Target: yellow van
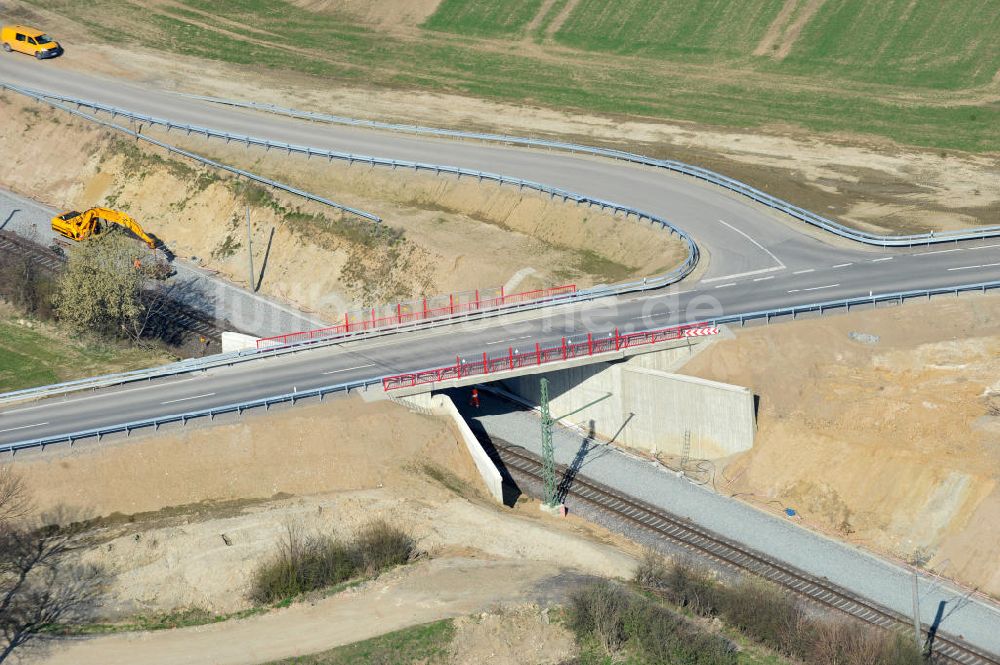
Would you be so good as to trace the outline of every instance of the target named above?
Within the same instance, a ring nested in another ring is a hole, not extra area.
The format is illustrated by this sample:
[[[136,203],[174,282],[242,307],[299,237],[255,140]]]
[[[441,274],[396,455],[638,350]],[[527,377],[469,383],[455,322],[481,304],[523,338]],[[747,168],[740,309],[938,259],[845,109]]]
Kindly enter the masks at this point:
[[[0,42],[7,53],[14,51],[35,56],[38,60],[59,56],[63,51],[60,45],[41,31],[30,27],[19,25],[3,26],[0,30]]]

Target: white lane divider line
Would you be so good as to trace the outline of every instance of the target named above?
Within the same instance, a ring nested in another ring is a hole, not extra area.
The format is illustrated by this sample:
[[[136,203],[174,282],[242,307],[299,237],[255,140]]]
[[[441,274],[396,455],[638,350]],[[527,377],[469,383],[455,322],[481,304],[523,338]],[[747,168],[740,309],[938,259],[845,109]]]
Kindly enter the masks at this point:
[[[809,269],[806,269],[793,272],[793,275],[797,275],[811,273],[815,271],[814,267]]]
[[[161,402],[161,405],[165,405],[180,402],[203,398],[213,396],[217,393],[211,393],[193,396],[171,400]]]
[[[838,284],[834,284],[822,286],[806,288],[802,289],[803,292],[819,290],[838,287],[840,286],[839,282]]]
[[[714,288],[717,289],[725,288],[733,286],[737,285],[736,284],[736,282],[731,282],[729,283],[715,286]]]
[[[765,277],[757,278],[756,278],[752,281],[757,282],[770,280],[775,278],[773,275]]]
[[[8,432],[30,428],[43,426],[49,424],[48,422],[44,422],[36,424],[27,425],[0,430],[0,433]]]
[[[960,267],[948,268],[947,271],[956,271],[963,270],[984,268],[1000,266],[1000,263],[994,263],[990,264],[986,264]]]
[[[871,262],[880,262],[893,260],[894,257],[889,256],[891,257],[884,257],[876,259],[872,259]]]
[[[753,244],[766,253],[778,265],[780,269],[784,269],[785,265],[769,250],[746,233],[725,221],[720,219],[719,221],[727,227],[743,236]]]
[[[843,263],[831,266],[835,269],[838,268],[846,267],[852,265],[854,264],[850,262],[849,262],[847,263]]]
[[[701,280],[701,284],[706,284],[731,279],[735,279],[749,277],[755,275],[780,271],[786,268],[783,266],[777,266],[769,268],[740,273],[732,274]]]
[[[125,391],[118,391],[112,390],[108,392],[103,392],[92,395],[70,399],[53,403],[51,401],[39,404],[34,406],[8,410],[2,412],[8,414],[17,413],[46,408],[52,408],[54,405],[58,407],[75,404],[83,401],[106,397],[113,397],[119,395]],[[192,377],[184,379],[151,384],[144,386],[127,388],[129,394],[139,391],[170,386],[177,384],[195,380],[199,377]],[[119,386],[109,386],[109,388],[115,388]]]
[[[992,244],[990,245],[984,245],[966,248],[967,249],[971,251],[974,250],[993,248],[1000,247],[1000,244]]]
[[[940,254],[956,252],[964,250],[966,248],[951,248],[953,249],[938,250],[925,252],[921,253],[913,254],[913,256],[923,256]]]
[[[359,366],[357,366],[324,372],[321,374],[326,375],[334,374],[359,369],[373,367],[375,366],[375,363],[368,364]]]
[[[488,345],[492,345],[521,340],[528,339],[533,336],[530,335],[520,337],[504,339],[485,343]]]

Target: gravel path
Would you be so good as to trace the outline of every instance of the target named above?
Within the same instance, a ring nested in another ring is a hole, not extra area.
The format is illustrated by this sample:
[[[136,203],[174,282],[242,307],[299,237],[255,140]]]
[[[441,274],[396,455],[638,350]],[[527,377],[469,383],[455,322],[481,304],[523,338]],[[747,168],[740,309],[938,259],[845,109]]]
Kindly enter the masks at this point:
[[[234,330],[258,336],[270,336],[288,332],[327,326],[324,321],[238,287],[207,271],[185,263],[178,259],[172,264],[178,273],[167,281],[173,298],[221,321],[228,321]],[[50,218],[59,212],[26,198],[5,190],[0,190],[0,230],[8,230],[46,245],[58,236],[50,228]]]
[[[912,574],[903,567],[847,544],[831,539],[679,477],[652,462],[630,456],[612,447],[586,440],[582,434],[558,427],[554,434],[556,461],[566,465],[577,465],[580,473],[764,553],[875,601],[905,615],[912,615]],[[959,637],[984,650],[1000,654],[1000,608],[980,601],[964,599],[964,592],[942,581],[923,575],[919,581],[921,619],[927,625],[933,623],[940,609],[944,618],[940,627],[942,632]],[[522,410],[481,392],[481,408],[473,414],[467,404],[468,395],[456,394],[454,399],[467,418],[471,418],[489,434],[541,455],[539,419],[534,412]],[[573,510],[571,497],[567,506]]]

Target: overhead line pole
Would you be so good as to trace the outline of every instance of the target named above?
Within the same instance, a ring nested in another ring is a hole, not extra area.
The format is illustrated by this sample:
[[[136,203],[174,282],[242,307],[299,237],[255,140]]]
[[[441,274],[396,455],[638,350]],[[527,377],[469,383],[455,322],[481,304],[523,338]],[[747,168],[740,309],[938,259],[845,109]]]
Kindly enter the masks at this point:
[[[249,267],[248,281],[250,291],[255,293],[255,284],[253,260],[251,228],[250,223],[250,206],[247,204],[246,209],[247,246]]]

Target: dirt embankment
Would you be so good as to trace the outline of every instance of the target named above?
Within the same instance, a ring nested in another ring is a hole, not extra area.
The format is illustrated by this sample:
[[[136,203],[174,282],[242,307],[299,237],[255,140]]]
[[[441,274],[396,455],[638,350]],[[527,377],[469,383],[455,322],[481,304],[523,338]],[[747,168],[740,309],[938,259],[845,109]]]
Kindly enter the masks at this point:
[[[490,564],[519,566],[522,573],[547,577],[566,569],[582,575],[628,576],[633,560],[636,547],[580,520],[557,521],[546,517],[530,502],[512,510],[496,507],[488,498],[466,450],[446,420],[414,414],[389,402],[365,403],[354,397],[213,426],[197,427],[127,441],[58,448],[18,456],[14,466],[32,490],[41,513],[63,508],[75,520],[93,520],[93,544],[86,557],[109,568],[110,582],[101,613],[108,618],[198,608],[214,612],[231,612],[247,608],[249,584],[255,564],[270,554],[289,521],[309,532],[348,536],[373,518],[381,517],[408,530],[439,571],[472,558],[487,577]],[[470,588],[462,598],[483,608],[493,602],[483,591]],[[419,576],[406,584],[433,597],[433,588],[421,586]],[[445,608],[437,618],[463,612]]]
[[[0,96],[3,113],[11,120],[0,127],[0,148],[5,154],[0,176],[7,187],[64,209],[104,205],[128,211],[178,255],[221,272],[237,283],[245,283],[247,266],[245,206],[250,203],[255,272],[262,273],[261,291],[334,318],[357,305],[379,304],[405,298],[500,286],[521,290],[574,282],[582,286],[666,270],[683,258],[683,247],[666,233],[604,214],[497,186],[334,164],[317,169],[314,161],[203,142],[188,142],[193,149],[312,191],[329,194],[340,202],[374,212],[386,220],[377,234],[369,222],[314,204],[252,187],[137,144],[8,93]],[[59,154],[59,159],[38,159],[44,154]]]
[[[735,340],[718,342],[685,366],[684,373],[747,386],[760,396],[759,429],[753,450],[738,456],[716,472],[719,489],[768,508],[794,507],[807,523],[1000,596],[1000,530],[994,527],[1000,522],[1000,299],[996,296],[975,296],[953,301],[944,300],[738,331]]]

